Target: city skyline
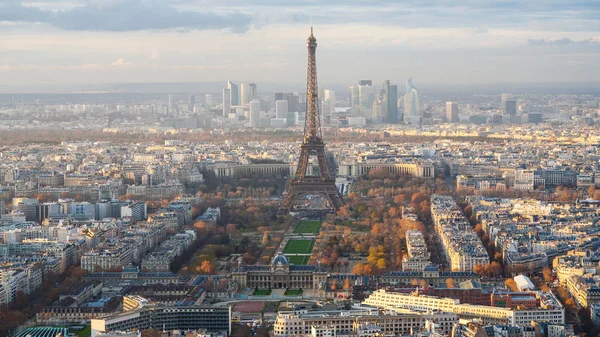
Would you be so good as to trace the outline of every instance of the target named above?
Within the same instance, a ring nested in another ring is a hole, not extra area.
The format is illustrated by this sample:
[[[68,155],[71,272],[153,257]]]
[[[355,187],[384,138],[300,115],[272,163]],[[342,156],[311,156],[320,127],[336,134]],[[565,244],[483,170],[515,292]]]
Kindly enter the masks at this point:
[[[586,3],[512,4],[493,2],[485,5],[467,2],[457,5],[444,2],[403,5],[387,2],[372,5],[362,2],[339,3],[324,5],[319,2],[279,4],[275,3],[230,1],[225,3],[209,2],[205,7],[194,1],[147,1],[130,0],[121,2],[43,1],[10,1],[0,6],[0,38],[4,41],[0,53],[0,88],[7,90],[14,86],[84,83],[136,83],[217,81],[246,78],[256,81],[303,83],[305,56],[297,52],[302,42],[310,16],[314,16],[315,28],[323,44],[319,65],[322,84],[353,83],[359,78],[389,79],[397,83],[410,76],[419,79],[419,83],[487,83],[596,82],[600,71],[593,65],[600,61],[598,6]]]

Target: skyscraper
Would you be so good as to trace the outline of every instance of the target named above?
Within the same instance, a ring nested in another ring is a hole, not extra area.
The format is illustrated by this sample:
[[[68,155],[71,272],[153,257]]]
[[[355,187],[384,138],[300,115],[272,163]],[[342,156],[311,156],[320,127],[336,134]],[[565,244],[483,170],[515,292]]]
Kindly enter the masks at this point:
[[[230,101],[232,106],[238,106],[239,104],[239,93],[238,86],[234,83],[230,81],[228,81],[228,89],[230,90],[230,94],[231,96]]]
[[[459,121],[458,112],[458,103],[454,102],[446,102],[446,122],[451,123],[456,123]]]
[[[205,97],[205,104],[209,107],[213,106],[212,105],[212,95],[210,94],[206,94]]]
[[[249,104],[250,100],[248,84],[242,83],[240,85],[240,101],[241,105],[245,105]]]
[[[516,99],[513,98],[511,94],[506,93],[502,93],[501,96],[502,103],[501,108],[502,110],[502,114],[507,115],[516,115],[516,109],[517,111],[516,104],[517,104]]]
[[[359,86],[357,85],[353,85],[349,87],[350,93],[350,106],[353,110],[357,108],[359,105],[360,100],[359,97]]]
[[[275,103],[276,114],[276,118],[281,119],[283,118],[287,118],[288,108],[289,105],[287,100],[277,100]]]
[[[381,98],[381,113],[383,118],[385,122],[393,124],[398,123],[397,90],[397,85],[391,85],[389,80],[382,81]]]
[[[194,111],[195,101],[195,96],[194,94],[190,94],[189,97],[188,109],[193,112]]]
[[[327,89],[328,90],[324,90],[324,100],[328,101],[329,109],[328,111],[324,111],[322,112],[325,117],[326,113],[328,115],[334,112],[335,111],[336,103],[336,97],[335,92],[336,91]]]
[[[260,125],[260,100],[255,99],[250,102],[249,113],[250,124],[249,122],[250,127],[259,127]]]
[[[169,112],[173,107],[173,103],[172,96],[170,93],[168,96],[168,106]]]
[[[231,93],[229,89],[223,89],[222,97],[223,107],[223,115],[226,119],[231,111]]]
[[[364,108],[368,109],[372,108],[372,105],[375,100],[375,90],[371,83],[373,83],[369,80],[361,80],[359,83],[359,105]]]
[[[249,99],[252,100],[256,98],[257,98],[257,84],[255,83],[251,83],[248,85],[249,89]]]
[[[413,87],[412,83],[412,79],[409,77],[407,81],[406,88],[406,93],[404,96],[404,121],[412,123],[419,123],[421,115],[420,110],[419,93],[417,89]]]

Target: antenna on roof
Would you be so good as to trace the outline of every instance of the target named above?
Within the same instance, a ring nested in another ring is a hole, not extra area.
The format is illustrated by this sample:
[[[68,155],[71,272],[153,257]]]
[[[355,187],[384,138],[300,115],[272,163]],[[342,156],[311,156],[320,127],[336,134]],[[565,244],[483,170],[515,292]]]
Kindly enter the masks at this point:
[[[313,30],[312,17],[310,17],[310,22],[311,36],[313,34]]]

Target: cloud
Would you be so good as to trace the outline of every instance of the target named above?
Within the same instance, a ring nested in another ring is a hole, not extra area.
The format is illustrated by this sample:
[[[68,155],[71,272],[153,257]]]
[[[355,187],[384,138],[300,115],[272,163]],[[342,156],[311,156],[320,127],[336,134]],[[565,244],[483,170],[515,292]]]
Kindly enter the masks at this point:
[[[130,31],[176,29],[231,29],[237,32],[244,32],[248,30],[252,18],[245,14],[237,12],[224,12],[220,13],[180,10],[163,1],[157,0],[93,0],[82,6],[77,6],[67,10],[53,11],[23,5],[20,1],[10,0],[5,4],[0,6],[0,22],[38,22],[50,24],[60,29],[80,31]]]
[[[556,46],[577,45],[595,45],[600,44],[600,41],[595,39],[591,38],[580,40],[573,40],[569,38],[561,38],[553,40],[539,39],[530,39],[527,41],[528,45],[533,46]]]

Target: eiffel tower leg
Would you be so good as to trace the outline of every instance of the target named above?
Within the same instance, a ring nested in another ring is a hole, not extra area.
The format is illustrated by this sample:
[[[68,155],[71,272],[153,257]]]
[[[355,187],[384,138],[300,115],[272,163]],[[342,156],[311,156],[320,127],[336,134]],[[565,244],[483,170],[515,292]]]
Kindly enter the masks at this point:
[[[339,194],[339,193],[335,192],[337,193],[329,193],[328,197],[330,201],[332,208],[334,208],[336,211],[340,209],[344,204],[344,203]]]
[[[291,189],[289,189],[279,209],[278,210],[277,215],[280,216],[287,215],[291,210],[293,206],[293,204],[297,197],[297,193],[296,193]]]
[[[324,148],[322,147],[319,149],[317,149],[317,158],[319,166],[321,172],[320,173],[321,178],[326,179],[330,179],[330,174],[327,161],[325,154]]]

